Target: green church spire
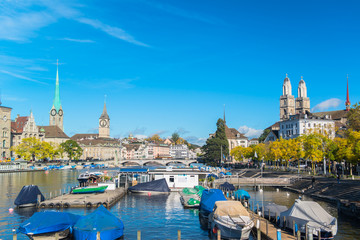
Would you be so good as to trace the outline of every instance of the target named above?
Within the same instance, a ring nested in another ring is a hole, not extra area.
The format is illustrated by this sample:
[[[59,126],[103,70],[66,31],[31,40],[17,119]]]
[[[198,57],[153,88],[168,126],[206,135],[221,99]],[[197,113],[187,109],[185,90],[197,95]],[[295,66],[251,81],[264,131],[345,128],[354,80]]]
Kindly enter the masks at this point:
[[[55,95],[53,105],[55,107],[56,111],[60,111],[59,110],[61,106],[60,97],[59,87],[59,83],[58,66],[58,59],[57,62],[57,67],[56,82]]]

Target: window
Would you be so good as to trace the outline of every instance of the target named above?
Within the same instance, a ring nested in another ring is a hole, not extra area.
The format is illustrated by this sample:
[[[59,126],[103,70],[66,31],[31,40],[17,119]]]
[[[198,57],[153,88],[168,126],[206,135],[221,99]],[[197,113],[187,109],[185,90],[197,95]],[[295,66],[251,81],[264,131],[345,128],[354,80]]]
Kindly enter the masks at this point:
[[[6,140],[3,140],[3,147],[7,146],[6,145]]]
[[[170,176],[169,181],[172,183],[174,183],[174,176]]]

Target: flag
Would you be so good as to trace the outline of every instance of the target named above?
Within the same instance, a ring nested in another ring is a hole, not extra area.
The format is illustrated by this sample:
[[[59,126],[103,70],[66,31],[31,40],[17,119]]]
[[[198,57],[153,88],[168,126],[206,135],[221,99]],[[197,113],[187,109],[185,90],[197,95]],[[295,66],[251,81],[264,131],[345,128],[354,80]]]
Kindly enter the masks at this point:
[[[254,157],[254,158],[258,158],[256,151],[255,150]]]

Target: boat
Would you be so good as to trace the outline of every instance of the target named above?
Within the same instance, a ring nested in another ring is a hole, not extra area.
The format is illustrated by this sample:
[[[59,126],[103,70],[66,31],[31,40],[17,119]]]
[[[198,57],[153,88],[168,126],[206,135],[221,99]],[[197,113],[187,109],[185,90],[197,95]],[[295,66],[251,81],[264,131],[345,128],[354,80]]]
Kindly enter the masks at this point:
[[[107,185],[105,186],[93,186],[81,187],[72,189],[72,194],[80,194],[97,193],[104,193],[108,186]]]
[[[64,239],[68,237],[72,234],[72,229],[76,222],[77,222],[81,216],[65,212],[46,211],[44,212],[37,212],[31,217],[20,225],[17,232],[27,235],[30,239],[39,240],[46,240],[55,239],[55,235],[58,233],[59,239]]]
[[[77,180],[78,180],[81,187],[87,186],[87,185],[98,182],[100,178],[100,177],[94,174],[87,172],[85,173],[80,174]]]
[[[209,229],[208,221],[208,217],[209,215],[213,210],[216,201],[225,201],[227,200],[224,195],[222,191],[219,189],[207,189],[203,190],[201,199],[199,207],[199,220],[202,228],[207,229]]]
[[[100,239],[118,239],[123,237],[124,225],[122,221],[111,213],[103,206],[101,205],[93,212],[88,215],[83,217],[79,220],[77,222],[74,227],[74,233],[73,235],[75,240],[97,240],[97,232],[100,232]]]
[[[249,193],[246,191],[242,189],[240,189],[234,192],[234,198],[237,200],[249,200],[251,198]]]
[[[219,190],[220,189],[223,191],[233,191],[235,190],[235,186],[234,185],[227,182],[224,183],[219,186]]]
[[[252,221],[248,212],[244,206],[238,201],[216,201],[213,212],[209,216],[209,220],[210,232],[216,236],[218,230],[221,230],[221,237],[224,239],[249,239],[250,232],[254,225],[253,221]]]
[[[38,186],[34,185],[26,185],[28,186],[23,186],[23,187],[16,198],[14,202],[14,204],[18,207],[22,208],[25,207],[35,207],[38,202],[38,195],[40,195],[40,201],[44,201],[45,199],[43,195],[39,189]]]
[[[184,188],[180,193],[180,200],[182,204],[185,208],[197,208],[199,207],[202,194],[203,190],[205,190],[205,188],[199,185],[192,188]]]
[[[280,225],[288,229],[293,230],[295,224],[295,230],[297,229],[304,235],[307,233],[313,233],[313,239],[319,239],[319,231],[322,240],[329,239],[333,239],[337,232],[337,219],[325,211],[317,202],[311,201],[304,201],[297,199],[292,207],[285,211],[280,214]],[[306,225],[308,229],[306,231]]]
[[[133,193],[152,194],[166,194],[170,193],[170,188],[169,188],[165,179],[165,178],[161,179],[148,182],[142,183],[140,183],[134,186],[128,188],[129,191]]]
[[[264,206],[264,217],[267,219],[269,219],[270,216],[270,219],[277,221],[276,217],[279,218],[281,213],[288,210],[288,209],[286,206],[280,205],[273,203],[269,202],[271,203],[266,203]],[[258,209],[262,212],[262,206]]]

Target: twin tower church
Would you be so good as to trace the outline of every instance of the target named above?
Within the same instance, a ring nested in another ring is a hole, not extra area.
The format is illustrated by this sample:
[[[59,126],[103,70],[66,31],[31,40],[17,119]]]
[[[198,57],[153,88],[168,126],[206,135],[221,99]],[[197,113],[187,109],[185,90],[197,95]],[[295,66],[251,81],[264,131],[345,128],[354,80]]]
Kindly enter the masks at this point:
[[[51,126],[55,126],[59,127],[63,132],[64,130],[64,126],[63,122],[64,116],[64,112],[61,103],[60,98],[59,77],[58,69],[58,65],[57,63],[56,83],[55,90],[55,94],[53,104],[49,114],[49,125]],[[99,133],[98,137],[101,138],[110,138],[110,119],[108,113],[107,115],[106,103],[104,102],[103,112],[102,113],[99,119]]]

